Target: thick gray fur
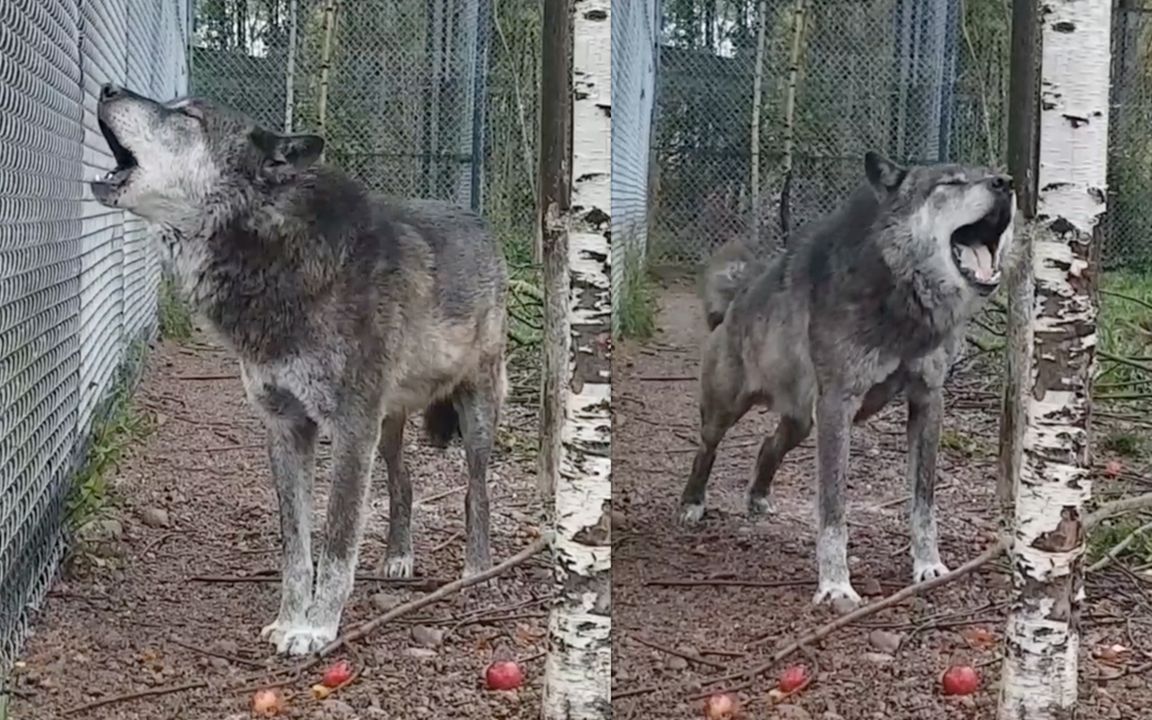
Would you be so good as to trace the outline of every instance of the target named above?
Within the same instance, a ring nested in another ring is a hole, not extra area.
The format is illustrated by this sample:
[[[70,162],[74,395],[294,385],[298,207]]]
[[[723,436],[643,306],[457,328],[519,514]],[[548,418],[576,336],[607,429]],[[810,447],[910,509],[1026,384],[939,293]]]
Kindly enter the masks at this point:
[[[97,114],[119,167],[91,185],[95,198],[106,206],[128,210],[158,225],[168,263],[187,296],[218,336],[238,354],[247,397],[266,422],[271,470],[279,499],[283,553],[280,609],[276,620],[261,632],[284,654],[315,652],[336,637],[342,612],[351,591],[367,514],[371,473],[377,448],[387,467],[391,518],[383,575],[399,578],[412,576],[412,488],[401,456],[406,416],[424,410],[426,428],[442,446],[459,430],[467,463],[465,576],[490,567],[487,467],[506,387],[504,364],[506,269],[501,250],[476,215],[441,202],[389,201],[369,195],[364,188],[337,170],[318,163],[324,141],[313,135],[282,136],[263,129],[244,116],[199,98],[160,103],[110,85],[102,90]],[[314,572],[310,528],[316,440],[321,430],[332,435],[333,470],[323,551]]]
[[[748,491],[748,513],[754,517],[770,512],[770,484],[785,455],[817,428],[818,522],[817,559],[820,583],[814,600],[860,600],[850,583],[843,492],[848,465],[851,426],[878,412],[902,391],[908,401],[908,479],[913,492],[910,515],[914,582],[947,572],[938,555],[934,492],[944,380],[962,345],[967,322],[997,285],[1010,250],[1014,202],[1010,179],[985,167],[950,165],[900,167],[872,152],[865,159],[866,180],[837,211],[801,229],[785,251],[760,264],[742,247],[724,247],[705,273],[702,296],[711,331],[703,347],[700,387],[700,443],[681,500],[681,520],[692,525],[703,517],[706,487],[718,445],[726,432],[753,406],[767,407],[779,415],[777,430],[762,443]],[[960,261],[961,245],[981,244],[988,248],[994,270],[979,277]]]

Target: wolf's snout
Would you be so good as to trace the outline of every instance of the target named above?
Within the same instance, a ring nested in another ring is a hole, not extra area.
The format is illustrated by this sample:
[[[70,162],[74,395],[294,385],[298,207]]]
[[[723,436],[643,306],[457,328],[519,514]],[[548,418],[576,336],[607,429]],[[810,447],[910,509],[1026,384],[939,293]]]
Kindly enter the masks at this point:
[[[106,101],[114,99],[123,94],[123,89],[118,85],[111,83],[104,83],[100,89],[100,100]]]
[[[1011,176],[1005,175],[998,175],[993,177],[989,181],[989,185],[992,190],[999,193],[1010,193],[1013,188]]]

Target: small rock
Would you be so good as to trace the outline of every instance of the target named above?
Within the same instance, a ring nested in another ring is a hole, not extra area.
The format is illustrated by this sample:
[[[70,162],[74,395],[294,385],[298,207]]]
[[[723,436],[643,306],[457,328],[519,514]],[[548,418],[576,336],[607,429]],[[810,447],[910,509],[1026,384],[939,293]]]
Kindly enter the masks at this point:
[[[209,664],[214,668],[220,670],[227,669],[230,665],[229,661],[222,658],[216,657],[211,657],[209,660]]]
[[[166,528],[170,526],[170,518],[168,512],[161,508],[150,507],[141,510],[141,518],[146,525],[158,528]]]
[[[884,665],[893,662],[895,658],[891,655],[884,653],[879,653],[869,652],[864,654],[864,659],[871,663],[878,665]]]
[[[811,715],[803,708],[796,705],[784,704],[776,707],[776,717],[782,720],[812,720]]]
[[[876,649],[886,653],[895,653],[899,648],[902,642],[902,636],[898,634],[878,629],[872,631],[869,635],[868,639],[870,644]]]
[[[969,695],[958,697],[958,703],[966,708],[974,709],[976,705],[975,698]]]
[[[230,655],[237,655],[239,651],[239,645],[235,640],[221,639],[212,644],[212,650],[218,653]]]
[[[832,603],[832,607],[835,612],[840,615],[844,615],[856,610],[859,606],[858,602],[849,598],[836,598]]]
[[[681,671],[688,668],[688,661],[682,657],[676,656],[670,656],[666,662],[666,667],[671,670],[677,671]]]
[[[874,578],[865,578],[856,585],[858,592],[863,596],[878,596],[883,594],[883,589],[879,581]]]
[[[384,592],[373,594],[371,600],[374,607],[378,610],[384,612],[391,610],[400,605],[404,601],[399,596]]]
[[[436,658],[438,653],[434,650],[425,648],[406,648],[403,652],[404,655],[419,660],[430,660]]]
[[[349,704],[337,699],[329,698],[318,705],[322,711],[318,717],[327,720],[354,720],[360,716]]]
[[[411,635],[414,642],[423,647],[428,648],[438,648],[443,642],[444,631],[441,629],[420,625],[412,627]]]

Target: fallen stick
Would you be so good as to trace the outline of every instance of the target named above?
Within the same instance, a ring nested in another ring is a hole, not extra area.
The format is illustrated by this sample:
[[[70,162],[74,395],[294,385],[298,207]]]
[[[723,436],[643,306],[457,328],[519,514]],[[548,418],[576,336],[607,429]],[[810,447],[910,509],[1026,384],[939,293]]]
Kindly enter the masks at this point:
[[[388,585],[398,589],[420,591],[433,591],[442,586],[442,581],[435,579],[400,579],[368,574],[356,574],[356,582],[373,582]],[[209,575],[190,576],[186,581],[212,584],[270,583],[280,582],[280,573],[275,573],[239,576]]]
[[[706,659],[697,654],[678,650],[659,644],[636,635],[630,635],[632,640],[640,644],[672,656],[678,657],[691,662],[723,670],[727,669],[727,665]]]
[[[1137,496],[1104,503],[1098,506],[1096,510],[1089,514],[1084,521],[1085,531],[1089,531],[1102,521],[1121,514],[1152,508],[1152,492]]]
[[[422,608],[468,587],[487,581],[523,563],[549,546],[551,542],[551,532],[546,533],[515,555],[479,574],[451,582],[420,598],[398,606],[375,618],[360,624],[352,630],[337,638],[291,670],[290,679],[283,684],[295,681],[307,671],[317,665],[327,656],[356,640],[364,638],[385,623]],[[209,687],[205,680],[186,684],[154,688],[110,697],[66,710],[63,715],[72,715],[104,706],[152,696],[156,696]],[[245,678],[244,683],[250,682],[252,678]]]
[[[108,705],[125,702],[146,697],[152,697],[208,687],[208,683],[204,681],[199,681],[180,685],[155,688],[109,697],[83,705],[64,710],[62,715],[73,715]]]
[[[337,638],[317,652],[314,657],[301,666],[301,671],[316,664],[325,657],[351,642],[364,638],[385,623],[434,603],[465,588],[487,581],[523,563],[548,547],[551,542],[551,532],[545,534],[515,555],[479,574],[451,582],[428,594],[407,603],[402,604],[371,620],[362,623],[354,629]]]
[[[1120,541],[1111,548],[1107,553],[1091,566],[1087,568],[1086,572],[1095,572],[1107,566],[1113,561],[1128,547],[1132,544],[1137,537],[1152,529],[1152,522],[1149,522],[1130,532]]]
[[[730,673],[726,675],[702,680],[699,685],[704,686],[740,680],[748,681],[766,672],[782,660],[805,647],[819,641],[835,631],[904,601],[909,598],[964,577],[993,560],[1007,549],[1011,540],[1005,536],[989,547],[979,556],[946,574],[908,587],[875,603],[867,604],[814,629],[777,651],[769,660],[746,670]],[[651,686],[621,693],[614,693],[613,697],[628,697],[678,687],[671,685]],[[733,692],[732,688],[725,688],[714,692]],[[746,646],[750,648],[764,640]]]

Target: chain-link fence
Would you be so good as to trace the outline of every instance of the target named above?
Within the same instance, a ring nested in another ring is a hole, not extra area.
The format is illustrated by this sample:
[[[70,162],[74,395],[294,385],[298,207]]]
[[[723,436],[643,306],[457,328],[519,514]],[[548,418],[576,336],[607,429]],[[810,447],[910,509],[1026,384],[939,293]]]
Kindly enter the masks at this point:
[[[419,2],[364,2],[357,0],[199,0],[193,50],[193,91],[233,106],[275,130],[319,132],[327,138],[326,157],[376,191],[392,196],[441,198],[482,211],[502,233],[521,239],[529,248],[533,224],[540,3],[526,0],[423,0]]]
[[[828,210],[860,180],[862,153],[873,148],[902,161],[949,160],[1005,165],[1011,5],[1001,0],[752,0],[663,0],[649,197],[649,254],[654,262],[696,262],[732,236],[755,237],[764,249],[775,248],[791,229]],[[1147,200],[1152,171],[1152,4],[1145,0],[1115,0],[1108,215],[1104,228],[1103,260],[1107,268],[1152,266],[1152,205]]]
[[[614,297],[625,303],[635,273],[644,268],[648,230],[648,197],[651,155],[650,150],[656,75],[656,54],[660,22],[657,0],[614,0],[611,5],[612,39],[612,168],[611,191],[612,219],[612,285]],[[619,332],[621,313],[613,312],[614,330]]]
[[[154,323],[158,265],[141,222],[96,204],[85,182],[114,166],[96,123],[96,94],[102,82],[115,82],[168,98],[186,89],[189,9],[185,0],[5,0],[0,9],[0,427],[0,674],[9,667],[25,630],[29,612],[40,602],[61,557],[66,503],[72,479],[85,454],[90,431],[136,343],[150,336]]]

